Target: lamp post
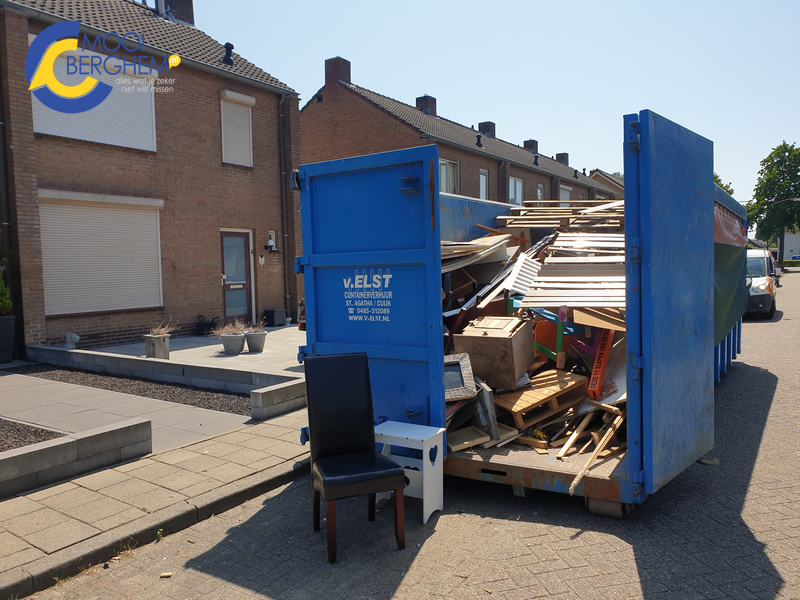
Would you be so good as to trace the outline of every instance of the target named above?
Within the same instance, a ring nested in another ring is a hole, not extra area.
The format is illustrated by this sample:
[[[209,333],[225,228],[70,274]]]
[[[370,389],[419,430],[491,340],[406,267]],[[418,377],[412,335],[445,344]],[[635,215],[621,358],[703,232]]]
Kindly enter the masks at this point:
[[[778,247],[778,263],[781,268],[783,267],[784,244],[784,240],[785,232],[786,227],[784,225],[781,230]],[[774,206],[787,202],[800,202],[800,198],[794,197],[790,197],[773,202],[769,204],[767,209],[768,213]]]

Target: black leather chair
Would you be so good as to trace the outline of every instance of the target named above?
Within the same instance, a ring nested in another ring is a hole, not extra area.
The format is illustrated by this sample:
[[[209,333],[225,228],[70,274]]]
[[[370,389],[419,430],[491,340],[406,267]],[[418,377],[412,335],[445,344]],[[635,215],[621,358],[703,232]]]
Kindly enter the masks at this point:
[[[336,500],[361,495],[368,495],[368,517],[371,522],[375,519],[376,493],[394,491],[395,503],[395,530],[397,545],[402,550],[405,546],[403,490],[406,482],[403,468],[391,459],[375,451],[373,408],[367,354],[361,353],[309,357],[304,360],[306,380],[313,498],[313,530],[320,530],[320,494],[326,502],[328,560],[334,563],[336,559]]]

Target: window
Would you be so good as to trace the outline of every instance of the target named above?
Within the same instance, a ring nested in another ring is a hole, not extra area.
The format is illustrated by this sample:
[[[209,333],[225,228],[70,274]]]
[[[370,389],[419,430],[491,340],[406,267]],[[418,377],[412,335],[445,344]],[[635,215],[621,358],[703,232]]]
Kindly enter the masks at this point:
[[[159,216],[163,200],[39,189],[39,200],[45,316],[156,307],[162,305]]]
[[[221,90],[222,149],[222,161],[225,163],[249,167],[253,167],[251,108],[255,103],[256,98],[227,90]]]
[[[34,132],[39,133],[149,151],[156,151],[154,96],[152,80],[157,74],[154,69],[149,77],[138,74],[147,68],[143,66],[137,66],[137,75],[110,74],[101,69],[91,75],[96,79],[113,87],[113,91],[97,107],[82,113],[66,114],[46,107],[31,93]],[[79,50],[62,53],[55,61],[53,70],[58,80],[67,85],[78,85],[87,76],[79,73],[67,75],[67,56],[76,56],[84,61],[103,60],[109,57],[95,52]],[[32,41],[36,37],[31,35],[28,40]]]
[[[439,161],[440,175],[440,192],[458,194],[459,192],[459,166],[457,162],[440,159]]]
[[[522,205],[523,198],[524,182],[522,179],[514,177],[509,177],[509,203],[518,205]]]
[[[489,174],[488,170],[480,169],[479,176],[480,179],[479,184],[479,198],[484,200],[488,199],[489,179]]]
[[[578,196],[578,200],[582,201],[583,199],[584,201],[584,196],[583,194],[579,194]]]
[[[537,184],[537,200],[539,201],[543,201],[544,199],[544,185],[542,184]]]
[[[573,188],[571,187],[562,185],[560,187],[559,194],[560,206],[569,206],[569,202],[571,198],[571,192]]]

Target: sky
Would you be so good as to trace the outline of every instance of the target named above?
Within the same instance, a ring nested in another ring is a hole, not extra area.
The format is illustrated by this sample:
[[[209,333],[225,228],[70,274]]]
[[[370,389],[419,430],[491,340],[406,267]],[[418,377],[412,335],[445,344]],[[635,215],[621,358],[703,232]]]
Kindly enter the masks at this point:
[[[800,80],[798,76],[800,4],[797,0],[746,2],[738,0],[648,1],[526,0],[397,1],[299,0],[294,2],[194,0],[195,25],[218,41],[234,43],[236,52],[300,93],[301,108],[324,83],[324,60],[338,55],[351,62],[351,80],[355,84],[414,106],[416,97],[426,94],[436,97],[438,115],[468,126],[494,120],[498,138],[520,145],[527,139],[537,139],[541,154],[569,153],[571,167],[623,172],[623,115],[650,109],[714,142],[714,171],[734,187],[734,197],[743,204],[751,200],[761,162],[780,142],[797,143],[800,137]]]

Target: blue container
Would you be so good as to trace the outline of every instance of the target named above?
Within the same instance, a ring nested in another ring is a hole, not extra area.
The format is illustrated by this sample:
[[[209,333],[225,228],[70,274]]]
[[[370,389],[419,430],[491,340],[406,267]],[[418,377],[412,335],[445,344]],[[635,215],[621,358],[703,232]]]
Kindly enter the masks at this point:
[[[625,204],[627,327],[627,453],[611,467],[589,471],[574,491],[598,510],[640,503],[713,447],[714,349],[714,220],[713,145],[708,140],[652,112],[624,116]],[[376,414],[395,420],[444,426],[443,394],[438,159],[435,145],[300,167],[304,256],[297,259],[297,270],[305,274],[308,346],[301,348],[300,356],[365,350],[371,358]],[[444,472],[460,476],[509,484],[520,494],[527,488],[567,493],[577,468],[532,451],[516,462],[491,449],[465,457],[459,452],[446,457]]]

